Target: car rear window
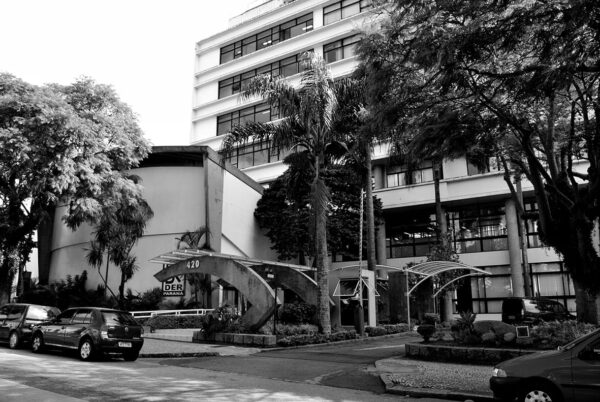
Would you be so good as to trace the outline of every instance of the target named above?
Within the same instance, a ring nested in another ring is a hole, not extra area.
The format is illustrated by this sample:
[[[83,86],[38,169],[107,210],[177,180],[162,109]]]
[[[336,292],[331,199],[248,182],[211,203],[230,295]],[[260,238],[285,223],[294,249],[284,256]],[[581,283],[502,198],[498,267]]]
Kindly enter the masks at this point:
[[[521,299],[508,299],[503,301],[502,310],[506,313],[514,313],[519,312],[519,311],[522,307]]]
[[[130,314],[122,312],[114,312],[102,311],[102,315],[107,325],[138,325],[134,318]]]

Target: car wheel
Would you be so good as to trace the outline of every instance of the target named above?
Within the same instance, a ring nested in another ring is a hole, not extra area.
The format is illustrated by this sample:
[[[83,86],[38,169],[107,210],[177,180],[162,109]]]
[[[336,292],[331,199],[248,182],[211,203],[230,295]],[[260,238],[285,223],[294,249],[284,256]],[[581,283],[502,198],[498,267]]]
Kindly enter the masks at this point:
[[[131,351],[129,352],[124,352],[123,355],[124,360],[129,361],[136,361],[139,355],[139,351]]]
[[[79,351],[79,358],[84,361],[88,361],[92,359],[94,354],[94,347],[92,342],[89,338],[85,338],[85,339],[81,341],[78,351]]]
[[[44,344],[42,335],[39,333],[35,333],[32,339],[32,351],[35,353],[40,353],[43,349]]]
[[[519,399],[520,402],[558,402],[562,401],[562,398],[558,392],[551,387],[545,384],[536,383],[532,383],[525,386],[523,390]]]
[[[9,345],[10,349],[16,349],[19,347],[20,343],[20,339],[18,334],[16,331],[12,331],[9,337]]]

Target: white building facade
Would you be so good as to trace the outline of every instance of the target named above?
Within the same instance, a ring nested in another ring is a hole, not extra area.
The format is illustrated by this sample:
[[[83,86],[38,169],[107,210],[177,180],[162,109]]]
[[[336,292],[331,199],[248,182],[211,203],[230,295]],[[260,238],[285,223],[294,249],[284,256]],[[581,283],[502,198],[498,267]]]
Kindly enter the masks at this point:
[[[232,19],[229,29],[197,42],[196,49],[191,140],[191,145],[205,145],[219,151],[223,137],[235,125],[250,121],[273,121],[278,119],[277,110],[271,108],[261,99],[242,101],[239,94],[245,82],[257,75],[267,73],[286,76],[291,82],[298,81],[300,68],[299,57],[303,52],[312,51],[327,61],[335,78],[349,75],[358,64],[355,47],[363,30],[373,25],[376,17],[369,0],[271,0],[261,4]],[[555,251],[541,246],[535,222],[524,222],[525,231],[520,230],[516,208],[503,177],[493,160],[485,161],[486,169],[466,158],[444,161],[440,192],[449,230],[461,262],[486,270],[491,275],[471,277],[470,282],[460,287],[456,293],[459,308],[482,314],[499,314],[502,297],[524,295],[524,274],[529,276],[532,294],[558,299],[571,310],[575,309],[573,285],[560,258]],[[424,261],[435,240],[433,225],[435,221],[433,171],[430,161],[423,161],[419,169],[409,171],[405,166],[391,163],[386,147],[379,147],[373,153],[374,192],[383,202],[385,224],[377,230],[378,263],[403,268],[407,263]],[[284,172],[281,154],[269,149],[268,144],[251,144],[240,149],[229,161],[259,183],[266,185]],[[526,210],[536,209],[531,184],[522,182]],[[348,261],[339,261],[334,252],[332,258],[334,266],[343,266]],[[528,264],[523,264],[523,253]]]

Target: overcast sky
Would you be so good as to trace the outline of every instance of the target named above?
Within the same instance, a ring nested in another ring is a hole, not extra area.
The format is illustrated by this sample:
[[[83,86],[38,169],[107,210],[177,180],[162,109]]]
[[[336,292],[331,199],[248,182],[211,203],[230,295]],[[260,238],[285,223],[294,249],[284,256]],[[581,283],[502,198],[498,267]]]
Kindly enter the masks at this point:
[[[138,114],[141,127],[154,145],[189,145],[194,57],[194,43],[227,28],[229,18],[239,14],[256,1],[247,0],[0,0],[0,71],[10,73],[32,84],[56,83],[70,84],[79,76],[88,76],[100,83],[112,85],[122,99]]]

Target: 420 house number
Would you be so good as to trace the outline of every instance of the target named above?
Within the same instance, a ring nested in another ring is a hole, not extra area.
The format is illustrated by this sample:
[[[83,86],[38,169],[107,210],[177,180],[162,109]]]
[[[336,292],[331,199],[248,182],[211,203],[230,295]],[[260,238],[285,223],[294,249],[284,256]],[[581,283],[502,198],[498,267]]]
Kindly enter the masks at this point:
[[[200,262],[199,260],[196,260],[192,261],[188,261],[186,264],[187,268],[190,269],[199,268]]]

